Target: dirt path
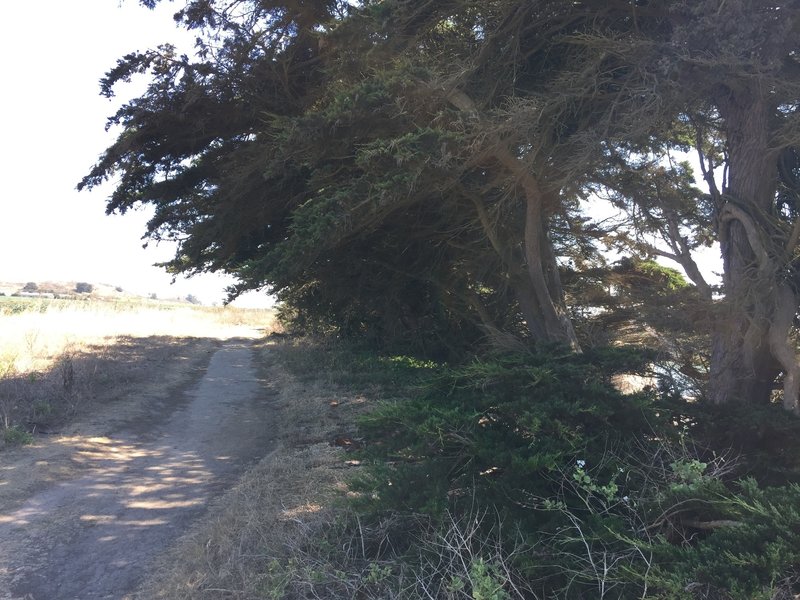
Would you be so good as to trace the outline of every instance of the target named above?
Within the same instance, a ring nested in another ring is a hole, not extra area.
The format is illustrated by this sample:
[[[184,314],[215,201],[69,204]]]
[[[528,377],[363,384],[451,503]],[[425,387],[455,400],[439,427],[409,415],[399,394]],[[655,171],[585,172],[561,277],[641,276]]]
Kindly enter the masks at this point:
[[[103,598],[124,599],[153,567],[153,560],[204,512],[210,499],[224,491],[248,465],[270,452],[274,438],[269,409],[274,393],[258,377],[249,340],[227,341],[213,354],[205,372],[163,398],[150,398],[145,410],[102,437],[89,439],[89,449],[81,454],[84,461],[80,476],[48,485],[23,501],[18,498],[0,508],[0,600],[85,600]]]

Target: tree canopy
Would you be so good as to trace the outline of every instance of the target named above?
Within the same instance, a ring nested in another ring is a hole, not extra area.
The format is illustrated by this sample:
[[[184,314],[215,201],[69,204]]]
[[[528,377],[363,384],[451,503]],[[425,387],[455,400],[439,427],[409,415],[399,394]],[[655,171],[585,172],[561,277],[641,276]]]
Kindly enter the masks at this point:
[[[778,387],[786,409],[798,411],[800,376],[793,325],[798,306],[797,246],[800,239],[798,129],[800,7],[792,0],[557,1],[553,0],[372,0],[359,3],[336,0],[194,0],[175,13],[176,20],[199,34],[194,56],[180,55],[169,45],[124,56],[100,83],[106,96],[135,73],[149,73],[150,87],[109,119],[122,132],[79,186],[88,188],[118,177],[107,211],[120,213],[142,203],[156,208],[147,236],[178,241],[178,253],[165,267],[178,274],[222,270],[239,278],[231,294],[264,287],[276,293],[301,324],[408,346],[428,355],[463,353],[480,345],[565,345],[576,351],[643,331],[703,388],[711,403],[769,402]],[[723,261],[723,283],[717,288],[702,275],[694,252],[719,242]],[[673,261],[689,279],[653,262],[655,258]],[[705,189],[696,186],[689,157],[695,157]]]

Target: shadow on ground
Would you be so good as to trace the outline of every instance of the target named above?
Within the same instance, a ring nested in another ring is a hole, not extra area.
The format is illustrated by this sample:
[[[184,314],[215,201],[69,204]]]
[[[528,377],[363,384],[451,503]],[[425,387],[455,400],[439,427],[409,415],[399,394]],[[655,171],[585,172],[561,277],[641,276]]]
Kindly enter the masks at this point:
[[[153,565],[153,559],[206,510],[209,500],[228,488],[245,468],[269,452],[274,438],[269,409],[275,393],[267,382],[259,381],[249,341],[231,339],[214,352],[191,383],[176,381],[169,395],[152,393],[134,412],[109,424],[108,434],[90,438],[70,459],[83,465],[82,476],[43,489],[12,510],[0,510],[0,589],[10,589],[10,597],[56,600],[124,597]],[[194,346],[199,341],[149,338],[119,344],[108,357],[76,357],[75,370],[106,364],[119,378],[130,377],[138,382],[138,372],[157,360],[174,365],[186,361],[198,370],[198,351],[207,352],[208,345]]]
[[[212,351],[218,347],[219,341],[205,338],[179,338],[163,336],[147,337],[122,337],[109,339],[107,343],[84,346],[80,349],[68,350],[56,358],[49,369],[25,373],[8,373],[0,379],[0,427],[14,427],[19,431],[43,434],[57,433],[70,420],[90,413],[134,392],[147,388],[155,379],[164,379],[168,384],[172,374],[188,367],[199,372],[206,366]],[[0,448],[5,440],[0,435]]]

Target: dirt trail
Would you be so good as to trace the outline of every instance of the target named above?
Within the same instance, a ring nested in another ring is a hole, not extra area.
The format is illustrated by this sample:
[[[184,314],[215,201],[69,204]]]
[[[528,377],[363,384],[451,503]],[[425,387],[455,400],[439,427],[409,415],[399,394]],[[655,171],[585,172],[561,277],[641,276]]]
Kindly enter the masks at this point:
[[[87,466],[78,477],[48,486],[10,508],[0,505],[0,599],[55,600],[124,599],[153,567],[153,561],[206,510],[209,500],[226,489],[248,465],[269,453],[274,439],[269,407],[274,394],[266,383],[258,379],[250,340],[227,341],[214,353],[202,377],[165,398],[148,402],[149,409],[103,437],[91,439],[91,451],[82,453]]]

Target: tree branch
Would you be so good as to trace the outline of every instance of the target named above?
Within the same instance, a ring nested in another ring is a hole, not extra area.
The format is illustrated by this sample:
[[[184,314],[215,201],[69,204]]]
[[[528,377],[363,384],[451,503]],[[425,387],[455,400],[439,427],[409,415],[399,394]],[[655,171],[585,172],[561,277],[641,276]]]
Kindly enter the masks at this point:
[[[727,202],[720,214],[720,221],[724,223],[734,220],[740,221],[744,229],[749,243],[757,259],[760,274],[768,274],[770,269],[770,259],[765,247],[758,234],[757,227],[751,216],[735,204],[731,202]]]

